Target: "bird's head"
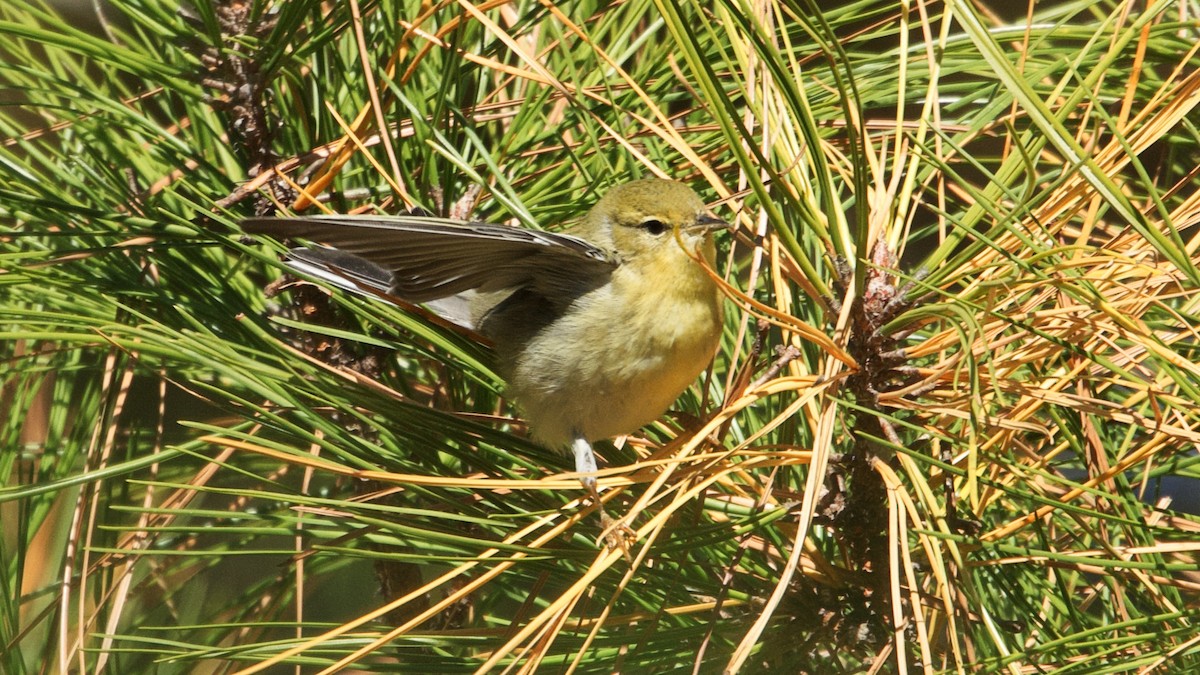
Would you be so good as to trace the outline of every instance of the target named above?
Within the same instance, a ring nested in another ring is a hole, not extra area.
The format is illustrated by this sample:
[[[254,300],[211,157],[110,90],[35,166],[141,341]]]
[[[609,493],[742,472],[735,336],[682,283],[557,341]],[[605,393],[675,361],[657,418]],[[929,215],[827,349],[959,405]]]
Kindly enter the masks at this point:
[[[711,263],[714,255],[712,235],[715,231],[729,228],[728,224],[710,213],[704,202],[690,187],[678,182],[655,178],[647,178],[623,184],[612,189],[603,196],[589,212],[580,230],[581,235],[596,243],[610,246],[623,262],[651,262],[655,264],[677,264],[691,256],[702,255]]]

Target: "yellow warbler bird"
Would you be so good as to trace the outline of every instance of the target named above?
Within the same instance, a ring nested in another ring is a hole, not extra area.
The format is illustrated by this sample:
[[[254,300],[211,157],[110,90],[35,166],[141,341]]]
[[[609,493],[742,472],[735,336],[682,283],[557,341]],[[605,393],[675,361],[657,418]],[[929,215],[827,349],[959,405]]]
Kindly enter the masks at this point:
[[[248,232],[307,239],[333,248],[293,249],[291,265],[346,287],[375,289],[415,303],[428,303],[493,340],[509,398],[523,411],[534,439],[551,448],[571,447],[583,483],[598,504],[592,441],[632,432],[659,417],[712,361],[723,328],[720,291],[698,261],[714,264],[713,232],[730,226],[712,215],[695,191],[678,182],[652,178],[625,183],[609,191],[567,235],[421,216],[324,216],[248,219],[242,225]],[[446,311],[446,299],[465,299],[469,312]]]

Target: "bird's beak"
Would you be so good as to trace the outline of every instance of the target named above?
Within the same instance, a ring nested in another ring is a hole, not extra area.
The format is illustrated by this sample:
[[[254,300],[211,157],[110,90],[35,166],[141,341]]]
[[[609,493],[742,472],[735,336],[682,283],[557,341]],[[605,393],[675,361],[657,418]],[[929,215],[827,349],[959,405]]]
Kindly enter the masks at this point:
[[[685,229],[700,234],[709,234],[721,230],[727,230],[731,229],[731,225],[727,222],[717,217],[710,214],[701,214],[694,223]]]

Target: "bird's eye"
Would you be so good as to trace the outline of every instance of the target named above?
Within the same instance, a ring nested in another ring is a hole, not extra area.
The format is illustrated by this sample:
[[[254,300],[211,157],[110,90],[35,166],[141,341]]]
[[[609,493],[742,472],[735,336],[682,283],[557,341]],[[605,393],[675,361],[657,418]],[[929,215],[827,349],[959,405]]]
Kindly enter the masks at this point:
[[[665,232],[668,228],[662,221],[655,219],[647,219],[641,223],[641,227],[651,234],[654,235],[659,235]]]

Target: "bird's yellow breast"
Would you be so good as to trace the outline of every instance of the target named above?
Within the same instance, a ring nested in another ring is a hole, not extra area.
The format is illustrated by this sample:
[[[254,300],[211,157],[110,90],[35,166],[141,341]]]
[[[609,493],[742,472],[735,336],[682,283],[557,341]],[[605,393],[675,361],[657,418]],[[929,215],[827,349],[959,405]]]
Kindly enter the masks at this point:
[[[659,417],[709,364],[718,346],[723,321],[717,287],[698,264],[673,243],[620,266],[606,284],[578,298],[563,316],[532,339],[521,351],[509,375],[509,395],[525,413],[535,438],[548,445],[562,445],[577,436],[594,440],[631,432]]]

